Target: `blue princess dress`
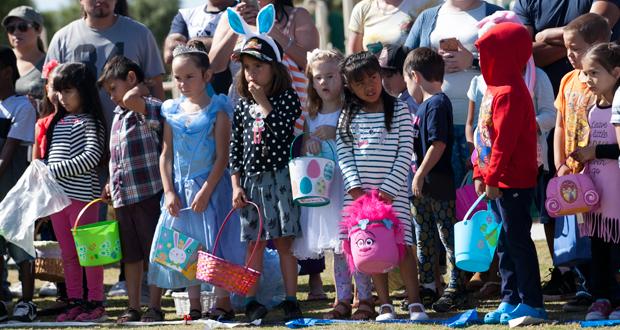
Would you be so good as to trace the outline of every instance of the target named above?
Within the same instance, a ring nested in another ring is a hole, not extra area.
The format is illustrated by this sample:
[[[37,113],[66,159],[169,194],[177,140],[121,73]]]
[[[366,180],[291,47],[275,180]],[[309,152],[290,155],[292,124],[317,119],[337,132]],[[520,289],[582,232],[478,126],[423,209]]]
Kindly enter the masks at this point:
[[[225,171],[213,192],[206,210],[201,213],[196,213],[189,208],[194,198],[207,179],[213,167],[216,153],[214,130],[217,113],[223,110],[230,118],[233,110],[226,95],[215,95],[205,110],[192,114],[184,113],[180,106],[181,100],[177,99],[164,102],[161,108],[162,115],[172,129],[173,151],[173,179],[176,192],[182,204],[182,210],[177,218],[172,217],[164,206],[164,197],[161,203],[161,213],[155,233],[151,250],[148,282],[161,288],[181,288],[203,284],[197,279],[190,280],[180,273],[153,261],[158,237],[162,227],[172,228],[200,242],[204,250],[212,251],[218,231],[228,213],[232,208],[232,186],[229,170]],[[240,241],[240,222],[236,212],[227,223],[220,239],[216,255],[237,264],[243,264],[245,256],[245,244]]]

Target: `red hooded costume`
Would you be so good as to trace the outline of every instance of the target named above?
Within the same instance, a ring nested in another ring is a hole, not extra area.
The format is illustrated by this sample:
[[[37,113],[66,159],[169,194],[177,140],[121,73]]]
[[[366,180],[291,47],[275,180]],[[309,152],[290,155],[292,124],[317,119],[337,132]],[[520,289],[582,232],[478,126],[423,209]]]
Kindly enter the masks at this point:
[[[535,186],[538,171],[537,164],[537,149],[535,112],[530,94],[523,79],[522,73],[532,52],[532,41],[529,33],[522,25],[513,23],[500,23],[484,34],[476,43],[480,56],[480,68],[485,81],[488,86],[480,106],[479,119],[474,139],[478,158],[474,163],[474,177],[483,179],[486,185],[501,188],[531,188]]]

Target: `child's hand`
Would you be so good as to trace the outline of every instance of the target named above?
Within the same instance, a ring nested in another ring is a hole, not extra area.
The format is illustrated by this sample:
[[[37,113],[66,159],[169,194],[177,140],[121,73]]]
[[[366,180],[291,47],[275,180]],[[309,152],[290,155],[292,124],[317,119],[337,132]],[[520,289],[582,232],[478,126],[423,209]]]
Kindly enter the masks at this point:
[[[571,169],[565,164],[562,164],[557,171],[557,176],[559,177],[570,174],[571,173]]]
[[[498,187],[494,187],[487,185],[486,186],[486,197],[491,200],[494,200],[500,197],[501,196],[501,192]]]
[[[363,196],[364,194],[364,193],[363,189],[358,187],[359,188],[354,188],[352,189],[348,192],[350,196],[351,196],[353,200],[355,200]]]
[[[167,191],[169,192],[165,192],[165,206],[170,215],[174,217],[178,217],[181,207],[181,203],[176,193],[172,191]]]
[[[256,102],[261,105],[265,102],[269,103],[268,102],[265,91],[265,88],[253,82],[248,82],[248,89],[251,94]]]
[[[326,140],[335,139],[336,137],[336,127],[327,125],[320,125],[311,135],[321,140]]]
[[[588,147],[581,148],[576,150],[572,153],[570,155],[573,159],[583,164],[584,163],[590,160],[592,160],[596,158],[596,147],[594,146],[586,146]]]
[[[316,155],[320,154],[322,148],[321,147],[321,143],[315,139],[311,138],[306,141],[306,153],[308,153]]]
[[[247,198],[243,188],[237,187],[239,188],[235,187],[233,189],[233,208],[238,209],[245,207],[247,204]]]
[[[394,197],[387,193],[382,191],[379,191],[378,195],[379,199],[386,203],[387,204],[392,204]]]
[[[103,202],[108,203],[110,202],[110,197],[111,199],[109,184],[106,184],[102,190],[100,198],[101,198]]]
[[[421,172],[417,172],[414,176],[412,183],[412,191],[415,197],[421,197],[423,188],[424,179],[425,178],[420,175],[417,174]]]
[[[484,182],[481,179],[477,178],[479,179],[474,179],[474,182],[475,190],[478,196],[479,196],[486,192],[486,186]]]
[[[190,206],[193,211],[197,213],[201,213],[205,211],[208,205],[210,198],[211,193],[207,192],[203,189],[200,189],[194,198]]]

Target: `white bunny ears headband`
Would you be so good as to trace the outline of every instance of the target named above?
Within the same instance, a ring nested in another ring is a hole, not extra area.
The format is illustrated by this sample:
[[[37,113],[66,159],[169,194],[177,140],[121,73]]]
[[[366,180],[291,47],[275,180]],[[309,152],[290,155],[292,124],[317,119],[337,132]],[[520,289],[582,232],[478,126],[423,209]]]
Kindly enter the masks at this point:
[[[257,38],[267,43],[272,48],[276,58],[274,59],[278,62],[282,62],[282,56],[276,42],[268,34],[273,28],[275,21],[275,9],[273,5],[269,4],[260,10],[257,16],[257,32],[254,32],[239,14],[230,8],[227,9],[228,18],[230,26],[234,32],[244,37],[245,40],[243,48],[246,48],[246,44],[250,38]],[[259,52],[264,53],[264,51],[260,51],[260,47]]]

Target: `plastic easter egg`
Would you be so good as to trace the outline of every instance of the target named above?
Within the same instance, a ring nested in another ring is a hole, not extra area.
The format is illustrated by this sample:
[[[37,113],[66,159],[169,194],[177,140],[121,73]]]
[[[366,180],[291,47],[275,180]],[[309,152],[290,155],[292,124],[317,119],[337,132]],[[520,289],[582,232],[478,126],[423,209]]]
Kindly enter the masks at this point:
[[[312,182],[308,177],[304,177],[300,182],[299,188],[301,193],[304,194],[309,194],[312,190]]]
[[[310,161],[307,168],[307,174],[310,178],[314,179],[319,177],[321,173],[321,169],[319,164],[317,160],[314,159]]]

